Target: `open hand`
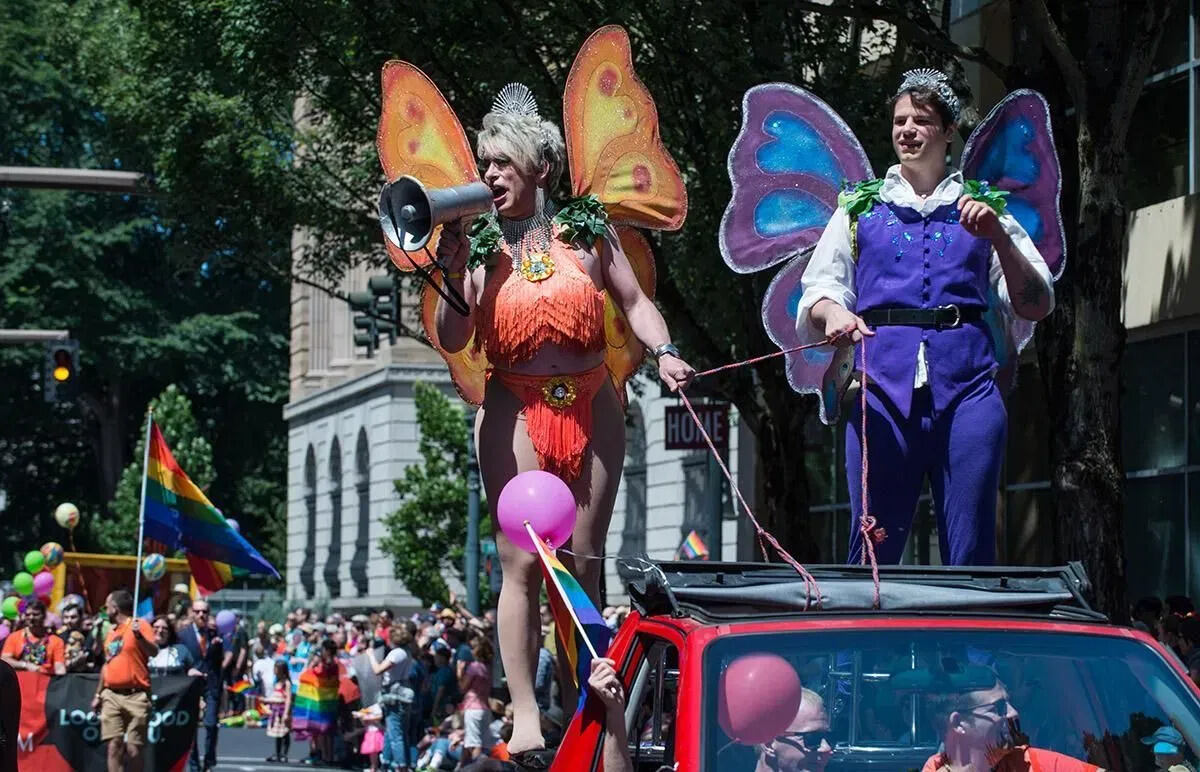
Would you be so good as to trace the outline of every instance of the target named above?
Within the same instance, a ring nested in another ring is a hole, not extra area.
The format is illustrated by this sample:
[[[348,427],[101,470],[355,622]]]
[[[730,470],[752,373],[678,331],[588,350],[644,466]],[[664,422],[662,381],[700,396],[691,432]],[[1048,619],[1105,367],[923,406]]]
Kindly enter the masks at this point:
[[[959,218],[960,222],[970,235],[996,241],[1004,236],[1004,231],[1000,224],[998,216],[993,208],[984,202],[972,198],[968,195],[964,195],[958,200]]]

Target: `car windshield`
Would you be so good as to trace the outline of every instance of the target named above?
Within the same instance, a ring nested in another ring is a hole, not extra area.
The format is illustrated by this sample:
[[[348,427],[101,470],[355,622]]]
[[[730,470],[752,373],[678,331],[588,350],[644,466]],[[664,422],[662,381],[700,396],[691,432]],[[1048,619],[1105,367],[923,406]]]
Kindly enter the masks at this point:
[[[1156,650],[1135,639],[1070,633],[926,629],[877,630],[725,635],[708,644],[703,657],[703,769],[709,771],[932,770],[944,768],[1089,770],[1098,768],[1134,772],[1157,769],[1155,753],[1178,748],[1181,763],[1195,763],[1200,746],[1200,702]]]

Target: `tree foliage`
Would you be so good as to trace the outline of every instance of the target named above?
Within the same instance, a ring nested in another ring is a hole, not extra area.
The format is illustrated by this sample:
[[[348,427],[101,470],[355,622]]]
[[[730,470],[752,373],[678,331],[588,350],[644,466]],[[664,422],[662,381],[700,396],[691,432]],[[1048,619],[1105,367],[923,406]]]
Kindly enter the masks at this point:
[[[403,477],[394,483],[401,500],[401,507],[384,519],[386,534],[381,543],[381,550],[392,557],[396,575],[423,604],[448,600],[449,588],[443,577],[452,573],[464,579],[463,562],[467,523],[467,491],[468,430],[461,407],[432,385],[418,381],[414,386],[414,397],[420,434],[419,451],[422,461],[406,468]],[[481,502],[481,533],[487,533],[486,504]],[[488,586],[486,578],[481,575],[481,593]]]
[[[153,416],[176,460],[187,475],[202,491],[208,491],[215,477],[212,446],[201,433],[193,412],[191,400],[172,383],[150,405]],[[144,470],[143,462],[146,446],[145,428],[134,449],[134,460],[123,471],[110,507],[113,518],[90,521],[95,542],[103,552],[115,554],[131,554],[136,551],[139,506]]]
[[[187,202],[170,196],[137,196],[37,190],[5,190],[10,210],[0,237],[0,328],[67,328],[80,343],[79,398],[69,403],[46,405],[40,392],[41,347],[0,347],[0,487],[8,493],[0,549],[19,550],[38,534],[65,540],[49,516],[60,501],[75,501],[88,522],[102,519],[142,428],[142,406],[171,383],[182,384],[192,398],[199,429],[212,440],[216,477],[211,494],[244,524],[253,542],[258,529],[281,515],[256,501],[284,499],[284,455],[276,438],[285,434],[280,407],[286,396],[288,282],[238,257],[238,243],[226,240],[218,247],[197,237],[194,224],[177,215]],[[161,94],[186,87],[150,76],[140,84],[130,79],[123,57],[137,47],[144,28],[135,9],[107,0],[77,2],[15,0],[5,4],[6,22],[0,26],[0,164],[138,170],[154,178],[160,173],[162,139],[130,116],[162,110]],[[273,250],[286,257],[290,225],[278,222],[274,231],[253,233],[255,255]],[[211,207],[203,217],[209,228],[221,229],[221,210]],[[81,548],[94,548],[87,529],[80,529]],[[243,200],[226,208],[250,209]]]

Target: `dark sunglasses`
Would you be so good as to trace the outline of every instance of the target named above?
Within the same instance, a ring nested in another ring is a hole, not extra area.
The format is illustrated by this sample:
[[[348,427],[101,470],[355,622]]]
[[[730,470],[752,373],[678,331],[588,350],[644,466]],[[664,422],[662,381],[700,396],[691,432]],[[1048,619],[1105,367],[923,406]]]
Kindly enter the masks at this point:
[[[1006,717],[1009,710],[1009,704],[1006,699],[1002,698],[990,703],[963,708],[963,712],[974,712],[982,710],[986,710],[993,713],[1002,718]]]
[[[829,732],[824,730],[814,730],[816,731],[792,733],[776,737],[776,743],[782,743],[803,751],[809,752],[819,750],[824,741],[832,748],[832,743]]]

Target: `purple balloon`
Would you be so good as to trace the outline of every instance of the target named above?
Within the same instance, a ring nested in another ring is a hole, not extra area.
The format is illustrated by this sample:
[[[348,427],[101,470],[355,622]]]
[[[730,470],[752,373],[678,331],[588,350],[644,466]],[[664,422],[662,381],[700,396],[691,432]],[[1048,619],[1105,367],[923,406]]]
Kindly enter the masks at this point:
[[[6,623],[0,623],[0,640],[7,638],[11,631],[10,626]]]
[[[240,533],[240,525],[236,519],[227,516],[226,521],[231,528],[236,532]]]
[[[219,633],[223,635],[228,635],[232,633],[236,627],[237,619],[233,611],[227,609],[219,612],[216,617],[216,623]]]
[[[535,552],[536,548],[525,527],[526,520],[537,535],[556,549],[572,536],[577,514],[577,507],[574,496],[565,482],[556,476],[541,470],[533,470],[516,475],[502,490],[497,505],[497,521],[503,533],[515,545],[530,552]]]
[[[41,571],[33,577],[34,594],[39,597],[50,594],[53,589],[55,583],[53,574],[48,571]]]

